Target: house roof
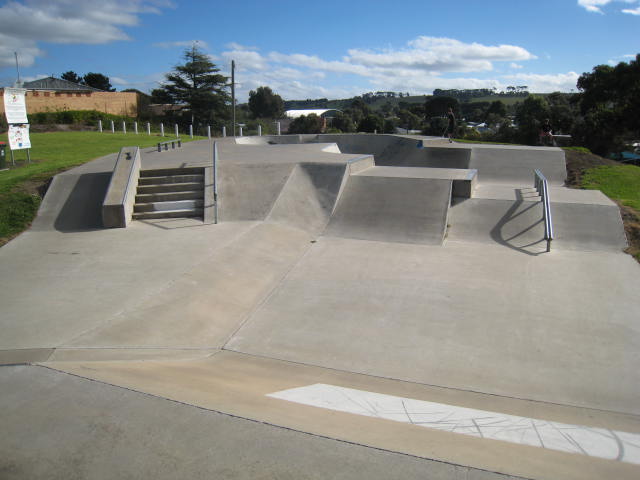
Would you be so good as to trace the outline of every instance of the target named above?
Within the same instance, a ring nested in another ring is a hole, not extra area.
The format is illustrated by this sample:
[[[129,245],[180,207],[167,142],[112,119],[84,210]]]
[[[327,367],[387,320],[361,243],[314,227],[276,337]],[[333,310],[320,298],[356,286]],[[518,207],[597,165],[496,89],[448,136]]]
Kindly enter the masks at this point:
[[[82,85],[62,79],[51,77],[44,78],[29,82],[24,82],[23,88],[34,90],[70,91],[103,91],[86,85]]]
[[[312,114],[314,114],[318,116],[322,116],[328,112],[338,112],[341,110],[333,109],[308,109],[304,110],[289,110],[285,111],[285,116],[289,118],[296,118],[304,115],[305,116]]]

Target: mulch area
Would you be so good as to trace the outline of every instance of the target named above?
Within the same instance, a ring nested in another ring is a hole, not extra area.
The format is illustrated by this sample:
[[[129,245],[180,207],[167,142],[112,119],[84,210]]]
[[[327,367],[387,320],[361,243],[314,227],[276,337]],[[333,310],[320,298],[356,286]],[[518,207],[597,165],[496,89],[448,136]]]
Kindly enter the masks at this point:
[[[604,165],[623,165],[619,162],[590,153],[585,153],[568,150],[565,151],[567,174],[566,186],[573,188],[581,188],[582,177],[586,169]],[[625,229],[629,246],[625,251],[636,258],[640,263],[640,212],[630,207],[625,206],[617,201],[621,214]]]

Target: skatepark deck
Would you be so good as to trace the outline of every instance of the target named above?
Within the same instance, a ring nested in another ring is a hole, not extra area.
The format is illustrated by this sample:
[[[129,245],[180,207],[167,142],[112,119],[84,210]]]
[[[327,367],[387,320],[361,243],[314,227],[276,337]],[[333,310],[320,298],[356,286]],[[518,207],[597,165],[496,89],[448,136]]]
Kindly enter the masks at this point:
[[[357,135],[270,137],[240,141],[220,139],[220,224],[208,225],[197,219],[136,220],[124,229],[103,229],[99,223],[100,207],[116,159],[114,154],[56,176],[31,229],[0,249],[0,272],[5,285],[0,291],[0,404],[5,434],[0,441],[0,471],[5,478],[137,477],[172,478],[505,478],[565,479],[636,478],[640,471],[640,330],[638,326],[640,266],[622,251],[625,243],[618,207],[600,193],[562,188],[564,162],[562,150],[444,145],[439,139]],[[207,166],[212,162],[212,143],[203,140],[169,152],[142,151],[142,169]],[[532,188],[534,167],[548,175],[557,237],[549,254],[541,246],[540,204]],[[443,430],[415,415],[426,404],[474,412]],[[400,422],[385,416],[381,406],[365,403],[383,395],[408,408]],[[467,198],[451,195],[453,181],[467,181],[472,170],[478,179]],[[359,405],[357,414],[318,392],[325,387]],[[506,421],[510,436],[485,436],[489,423]]]

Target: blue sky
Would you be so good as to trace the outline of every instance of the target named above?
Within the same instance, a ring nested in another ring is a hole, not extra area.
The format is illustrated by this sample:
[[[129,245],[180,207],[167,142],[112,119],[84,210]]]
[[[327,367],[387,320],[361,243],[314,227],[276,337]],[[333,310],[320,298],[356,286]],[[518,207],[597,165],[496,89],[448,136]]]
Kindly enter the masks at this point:
[[[78,73],[99,72],[108,75],[116,89],[135,88],[146,91],[156,88],[170,69],[182,61],[182,52],[196,41],[225,75],[230,73],[230,61],[235,58],[238,99],[244,101],[250,90],[266,84],[285,99],[342,98],[377,90],[429,94],[436,88],[499,88],[527,85],[532,92],[572,91],[579,75],[600,64],[628,61],[640,52],[640,0],[510,0],[406,1],[348,0],[298,1],[282,0],[205,1],[167,0],[21,0],[0,2],[0,85],[12,85],[16,78],[14,51],[18,52],[22,80],[31,80],[72,70]]]

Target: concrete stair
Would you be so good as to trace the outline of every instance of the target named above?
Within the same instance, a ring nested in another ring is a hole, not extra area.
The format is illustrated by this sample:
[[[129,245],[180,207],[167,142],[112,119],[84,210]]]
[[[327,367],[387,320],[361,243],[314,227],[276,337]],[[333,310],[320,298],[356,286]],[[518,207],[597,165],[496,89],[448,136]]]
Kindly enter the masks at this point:
[[[204,201],[204,168],[190,168],[180,168],[149,170],[141,171],[139,180],[134,208],[133,219],[146,219],[194,217],[203,217]]]

